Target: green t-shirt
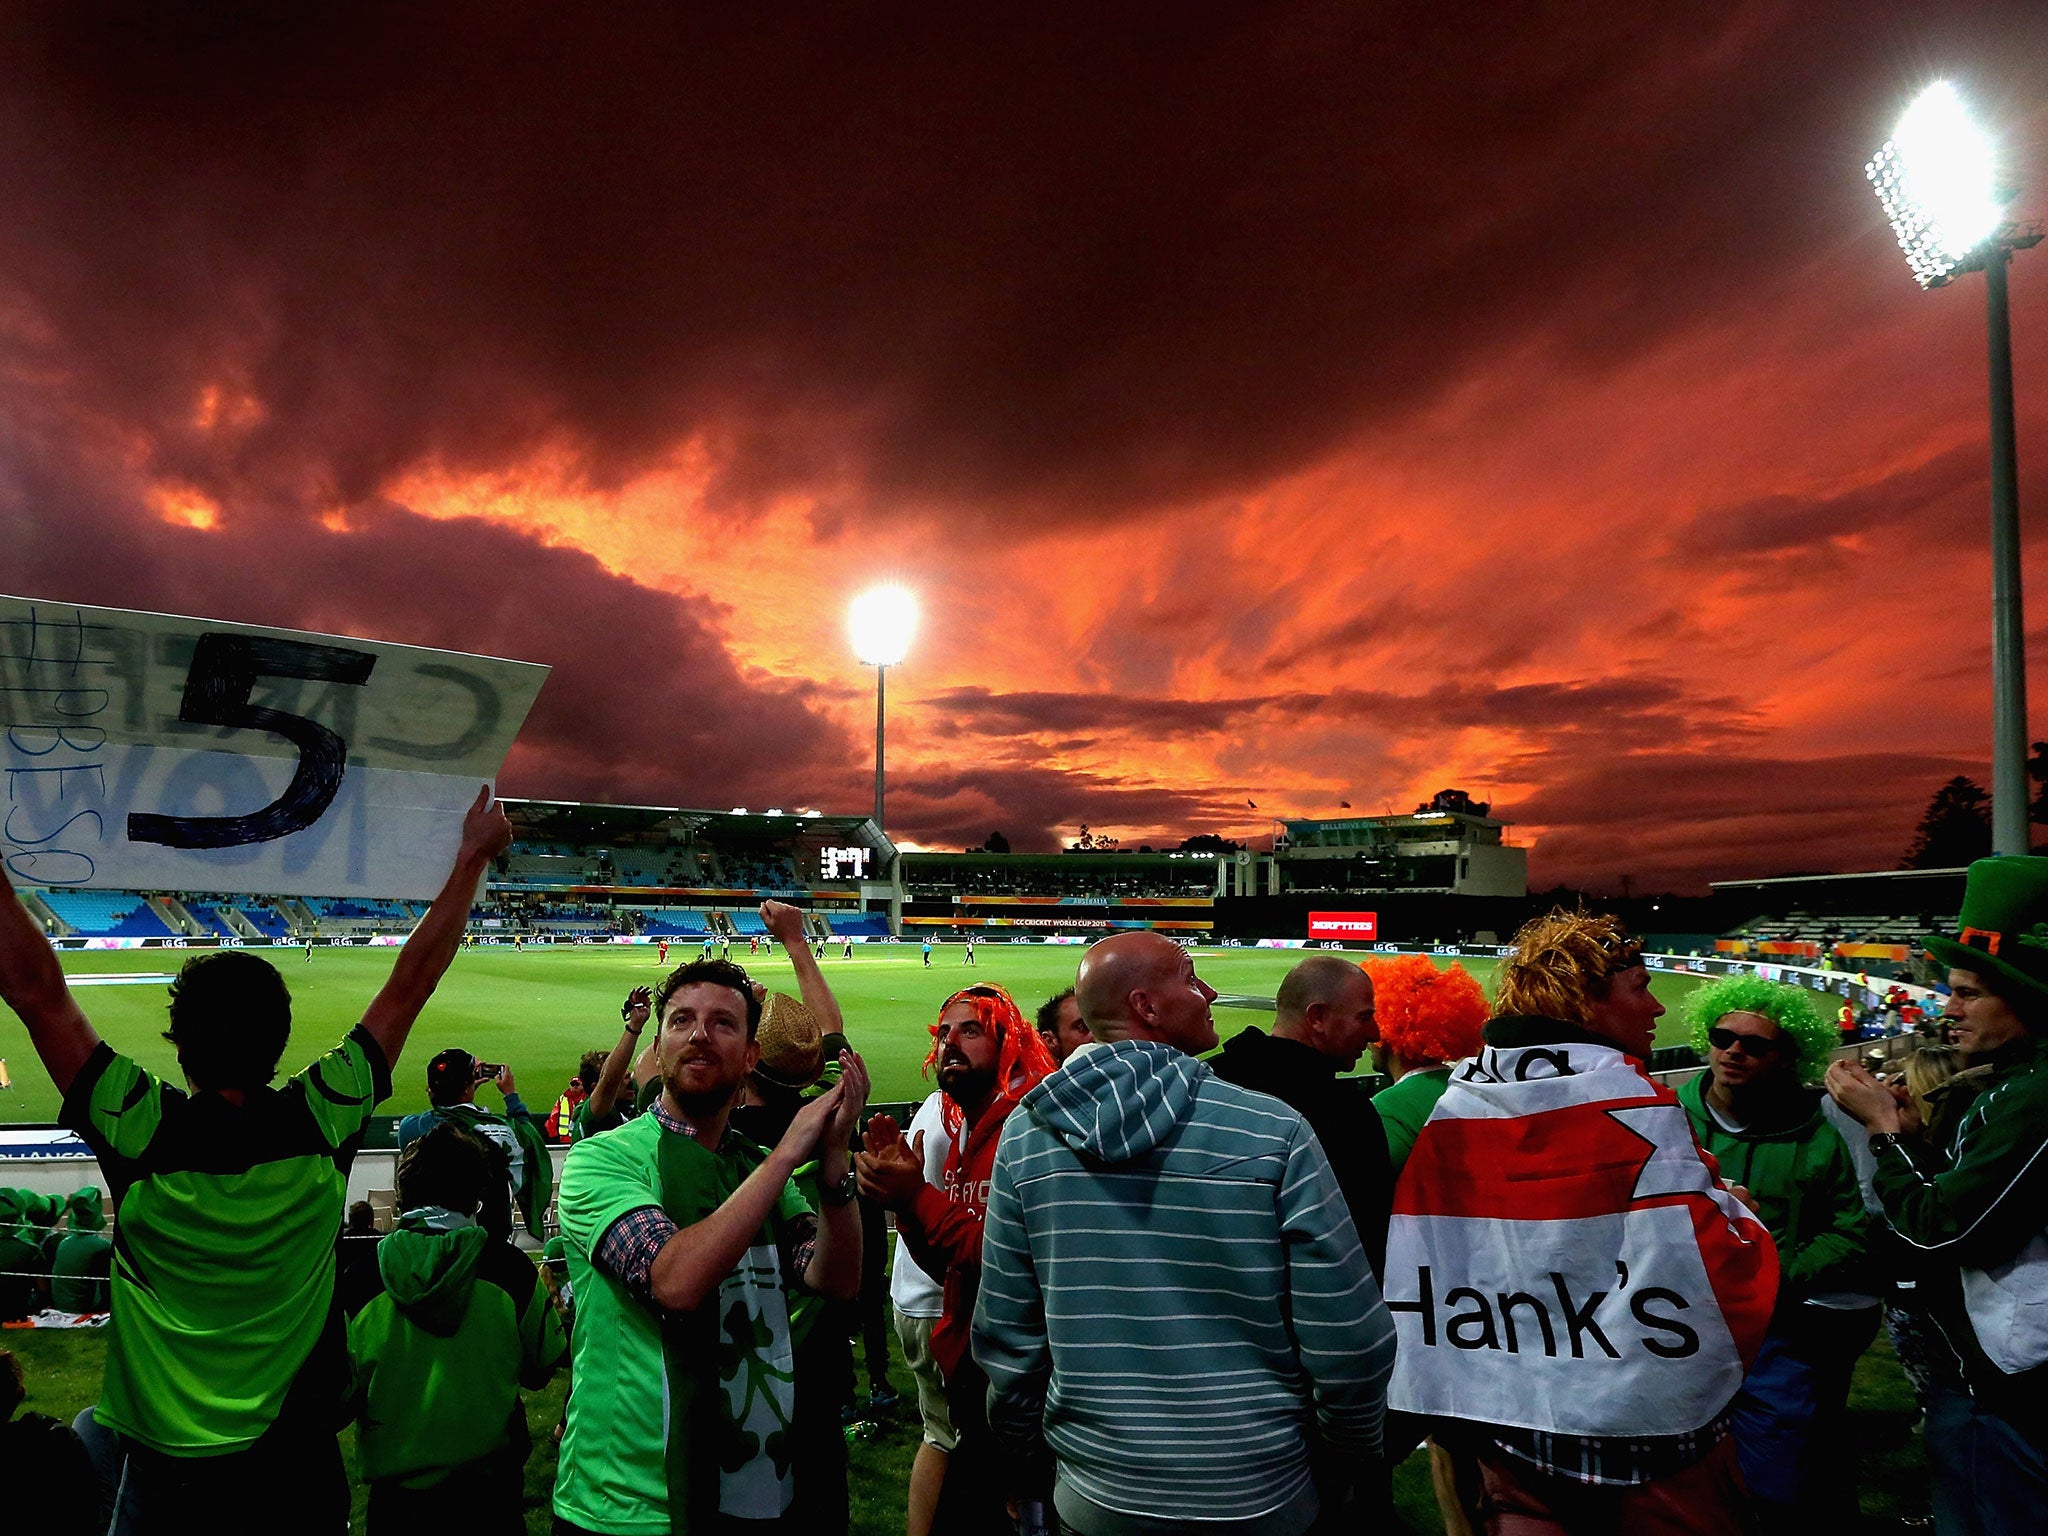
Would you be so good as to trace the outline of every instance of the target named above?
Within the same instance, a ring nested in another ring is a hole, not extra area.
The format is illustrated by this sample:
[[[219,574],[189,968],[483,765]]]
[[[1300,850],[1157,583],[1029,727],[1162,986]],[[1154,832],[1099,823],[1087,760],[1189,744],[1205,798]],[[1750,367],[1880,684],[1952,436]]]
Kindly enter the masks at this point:
[[[329,1324],[334,1291],[336,1239],[344,1211],[347,1173],[373,1108],[390,1090],[388,1068],[376,1042],[358,1026],[342,1044],[278,1088],[256,1090],[238,1107],[216,1094],[187,1095],[101,1043],[72,1084],[60,1119],[96,1153],[117,1209],[110,1334],[98,1422],[168,1455],[205,1457],[244,1449],[276,1419],[288,1390]]]
[[[665,1129],[651,1113],[574,1145],[565,1166],[557,1201],[577,1313],[571,1339],[573,1387],[555,1487],[554,1513],[571,1524],[620,1536],[667,1536],[671,1529],[668,1436],[672,1402],[662,1336],[663,1313],[593,1265],[591,1255],[614,1223],[635,1210],[664,1205],[672,1219],[686,1227],[724,1203],[765,1155],[759,1148],[730,1132],[716,1154]],[[784,1189],[773,1217],[704,1309],[673,1321],[715,1326],[723,1425],[717,1506],[730,1517],[767,1520],[786,1512],[791,1494],[787,1429],[794,1405],[788,1299],[777,1232],[813,1213],[793,1184]],[[687,1169],[682,1188],[661,1189],[660,1151],[663,1137],[674,1138],[670,1166]]]
[[[1374,1096],[1371,1103],[1379,1115],[1385,1130],[1392,1173],[1397,1179],[1420,1131],[1448,1086],[1451,1068],[1445,1066],[1410,1071]]]

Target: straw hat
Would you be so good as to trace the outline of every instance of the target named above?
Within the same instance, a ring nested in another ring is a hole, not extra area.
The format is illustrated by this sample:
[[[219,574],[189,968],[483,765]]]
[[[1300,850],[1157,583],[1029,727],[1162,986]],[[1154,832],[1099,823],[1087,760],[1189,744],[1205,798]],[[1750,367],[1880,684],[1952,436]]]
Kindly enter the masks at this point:
[[[761,1052],[755,1072],[771,1084],[795,1090],[811,1086],[822,1073],[824,1063],[823,1032],[813,1012],[800,1000],[778,992],[771,993],[764,1004],[755,1039]]]

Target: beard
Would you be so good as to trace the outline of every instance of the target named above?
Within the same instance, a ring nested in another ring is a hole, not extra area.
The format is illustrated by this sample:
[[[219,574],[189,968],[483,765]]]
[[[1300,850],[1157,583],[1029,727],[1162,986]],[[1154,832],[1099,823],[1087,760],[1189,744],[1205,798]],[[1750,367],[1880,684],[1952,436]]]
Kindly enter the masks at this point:
[[[996,1085],[996,1073],[992,1070],[977,1070],[961,1065],[940,1067],[938,1078],[941,1091],[963,1108],[981,1103],[992,1093]]]
[[[744,1084],[743,1074],[726,1081],[708,1079],[704,1073],[685,1074],[685,1067],[695,1068],[702,1058],[674,1064],[662,1073],[663,1093],[685,1119],[694,1124],[714,1117],[734,1103]]]

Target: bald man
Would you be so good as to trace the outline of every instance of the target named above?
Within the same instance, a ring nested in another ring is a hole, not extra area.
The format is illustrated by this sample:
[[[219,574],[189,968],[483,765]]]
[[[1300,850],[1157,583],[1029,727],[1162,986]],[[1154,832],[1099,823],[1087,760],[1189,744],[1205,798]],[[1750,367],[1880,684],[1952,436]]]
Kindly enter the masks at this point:
[[[1324,1152],[1300,1115],[1283,1103],[1222,1080],[1193,1054],[1216,1046],[1210,990],[1185,951],[1153,932],[1126,932],[1093,945],[1080,965],[1076,994],[1093,1038],[1027,1094],[1006,1123],[991,1173],[972,1352],[990,1381],[989,1424],[1017,1468],[1056,1465],[1051,1496],[1064,1525],[1082,1533],[1199,1531],[1209,1536],[1300,1536],[1325,1506],[1311,1471],[1309,1415],[1333,1465],[1366,1463],[1378,1455],[1394,1331]],[[1219,1475],[1218,1445],[1231,1446],[1227,1475]],[[1045,1489],[1015,1490],[1028,1503]]]
[[[1218,1075],[1245,1088],[1272,1095],[1299,1111],[1323,1146],[1377,1278],[1382,1276],[1393,1179],[1386,1138],[1360,1084],[1339,1082],[1339,1074],[1352,1071],[1367,1048],[1377,1041],[1373,985],[1365,970],[1340,953],[1324,952],[1306,957],[1287,974],[1278,990],[1272,1034],[1250,1027],[1231,1039],[1211,1065]]]

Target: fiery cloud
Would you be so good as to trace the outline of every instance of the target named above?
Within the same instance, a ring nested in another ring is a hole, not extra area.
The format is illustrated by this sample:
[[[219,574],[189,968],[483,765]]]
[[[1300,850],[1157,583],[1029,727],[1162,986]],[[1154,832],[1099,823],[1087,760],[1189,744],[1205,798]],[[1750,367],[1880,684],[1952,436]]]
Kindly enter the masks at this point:
[[[2037,6],[1737,5],[1699,16],[1588,5],[1488,21],[1326,4],[903,14],[872,6],[741,14],[649,4],[590,19],[554,8],[199,13],[126,3],[16,6],[0,22],[10,70],[0,89],[0,521],[14,590],[530,655],[558,670],[505,776],[509,791],[698,803],[865,804],[872,679],[846,652],[845,601],[879,578],[920,590],[927,630],[890,683],[893,829],[922,843],[1052,846],[1082,821],[1132,840],[1264,831],[1270,815],[1403,806],[1450,783],[1494,800],[1534,845],[1535,877],[1610,885],[1893,863],[1932,787],[1988,755],[1982,316],[1974,279],[1922,296],[1906,277],[1859,167],[1912,86],[1949,72],[2000,120],[2031,212],[2048,200],[2048,15]],[[2048,496],[2048,253],[2013,269],[2024,505]]]

